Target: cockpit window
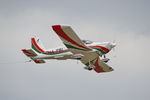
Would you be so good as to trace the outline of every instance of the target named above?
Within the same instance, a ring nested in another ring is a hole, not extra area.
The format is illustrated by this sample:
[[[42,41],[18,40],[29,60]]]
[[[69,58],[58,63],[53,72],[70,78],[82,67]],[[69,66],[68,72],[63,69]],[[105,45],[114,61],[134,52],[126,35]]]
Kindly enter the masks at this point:
[[[93,42],[89,40],[83,40],[81,41],[85,44],[92,44]]]

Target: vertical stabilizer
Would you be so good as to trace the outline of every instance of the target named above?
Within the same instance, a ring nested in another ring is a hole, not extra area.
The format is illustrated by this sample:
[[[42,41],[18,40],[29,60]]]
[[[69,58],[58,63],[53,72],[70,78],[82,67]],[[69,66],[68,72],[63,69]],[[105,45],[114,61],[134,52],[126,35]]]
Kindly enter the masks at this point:
[[[44,49],[45,51],[45,49],[39,38],[31,38],[32,50],[33,48],[36,52],[41,53],[45,53]]]

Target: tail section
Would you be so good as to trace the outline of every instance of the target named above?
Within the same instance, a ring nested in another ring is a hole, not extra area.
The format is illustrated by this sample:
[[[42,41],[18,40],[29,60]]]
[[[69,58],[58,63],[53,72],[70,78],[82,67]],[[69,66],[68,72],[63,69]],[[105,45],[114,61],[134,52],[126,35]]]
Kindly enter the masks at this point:
[[[39,56],[31,49],[23,49],[22,51],[28,58],[29,56],[31,60],[32,59],[36,64],[41,64],[46,62],[42,59],[34,59],[34,57]]]
[[[33,57],[38,55],[31,49],[25,50],[27,49],[24,49],[22,50],[25,55],[29,57]]]
[[[44,54],[46,51],[44,51],[45,48],[44,47],[40,40],[41,39],[31,38],[32,50],[33,48],[36,52]]]
[[[41,64],[46,62],[43,60],[33,60],[36,64]]]

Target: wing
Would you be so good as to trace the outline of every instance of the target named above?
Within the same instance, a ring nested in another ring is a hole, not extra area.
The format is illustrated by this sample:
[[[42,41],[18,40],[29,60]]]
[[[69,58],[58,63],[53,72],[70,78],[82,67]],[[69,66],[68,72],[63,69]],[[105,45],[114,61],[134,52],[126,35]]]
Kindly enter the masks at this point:
[[[108,72],[113,71],[112,67],[111,67],[103,62],[104,61],[100,60],[99,56],[94,62],[94,70],[98,73],[104,72]]]
[[[72,29],[70,26],[63,26],[59,25],[56,25],[52,26],[53,29],[63,42],[64,44],[67,48],[81,51],[91,51],[91,48],[88,47],[84,45],[84,44]],[[75,53],[74,51],[73,53]]]
[[[97,56],[92,54],[91,57],[89,56],[84,57],[81,59],[81,62],[87,66],[89,66],[89,62],[92,64],[93,68],[97,73],[102,73],[102,72],[110,72],[110,71],[113,71],[113,69],[110,66],[104,63],[102,60],[100,60],[100,58]],[[93,56],[93,57],[92,57]],[[92,57],[92,58],[91,58]]]
[[[70,54],[67,54],[63,55],[45,55],[47,56],[43,55],[39,56],[33,58],[36,59],[41,60],[42,59],[44,60],[49,59],[53,59],[62,60],[71,59],[75,59],[71,57],[74,55]]]

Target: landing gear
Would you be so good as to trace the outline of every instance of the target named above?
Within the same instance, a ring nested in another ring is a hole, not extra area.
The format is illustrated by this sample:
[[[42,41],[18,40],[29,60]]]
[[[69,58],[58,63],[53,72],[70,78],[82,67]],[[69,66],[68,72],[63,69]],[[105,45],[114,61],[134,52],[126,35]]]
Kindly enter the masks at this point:
[[[88,64],[85,65],[88,65],[83,68],[90,71],[93,69],[93,64],[90,60]]]
[[[101,60],[106,63],[110,60],[108,57],[107,59],[105,55],[104,54],[104,59]]]
[[[91,71],[93,68],[94,67],[86,66],[85,65],[84,69]]]

